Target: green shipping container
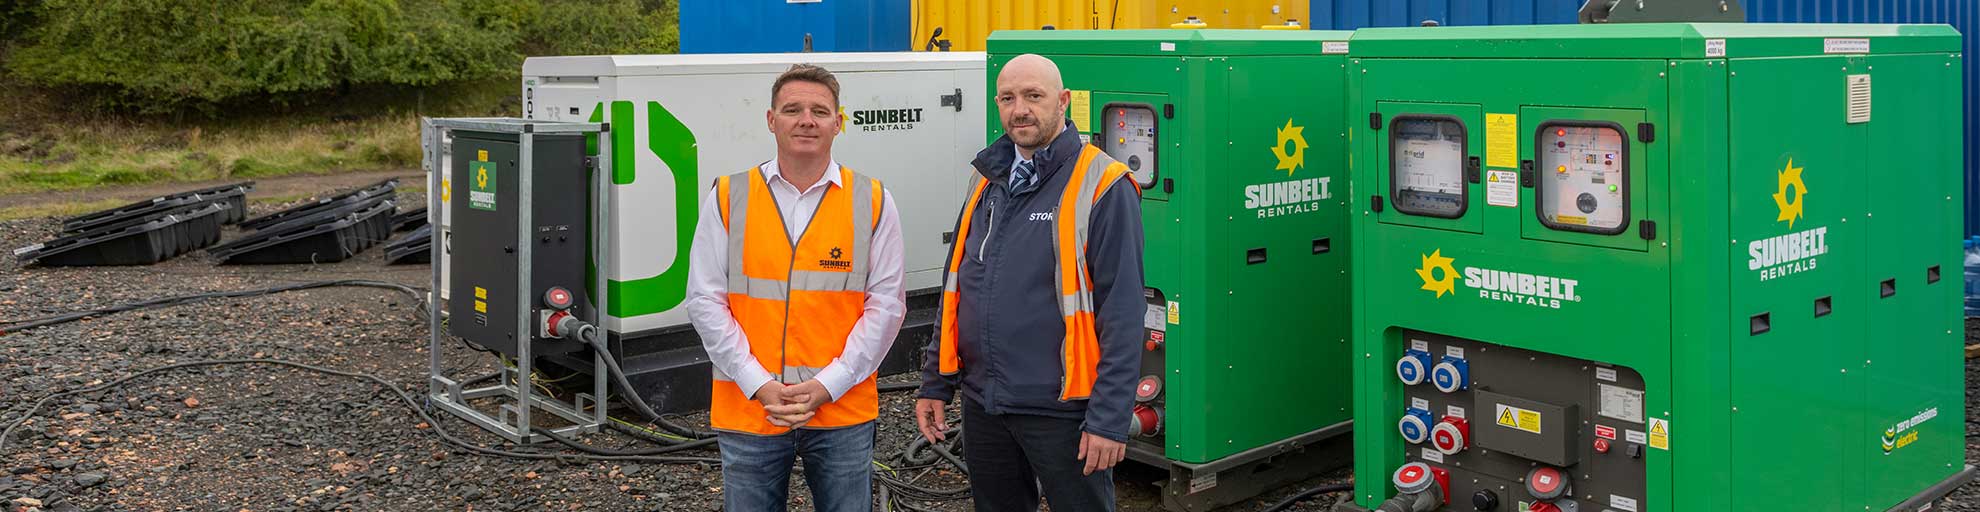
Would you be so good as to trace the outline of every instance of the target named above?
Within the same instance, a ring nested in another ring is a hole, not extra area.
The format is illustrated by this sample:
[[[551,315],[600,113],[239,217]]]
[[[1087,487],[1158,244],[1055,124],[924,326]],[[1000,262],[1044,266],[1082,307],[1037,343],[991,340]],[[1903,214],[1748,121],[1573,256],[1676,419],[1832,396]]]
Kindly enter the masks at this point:
[[[1965,460],[1959,235],[1962,229],[1960,35],[1947,26],[1857,25],[1646,24],[1378,29],[1356,32],[1348,69],[1354,189],[1354,335],[1357,504],[1372,509],[1395,497],[1397,510],[1493,511],[1921,510],[1972,476]]]
[[[1171,471],[1162,494],[1170,510],[1207,510],[1346,464],[1350,453],[1349,280],[1344,69],[1349,32],[1256,30],[1121,30],[1113,31],[1000,31],[990,37],[988,71],[992,91],[999,71],[1013,57],[1032,52],[1055,60],[1073,96],[1069,116],[1094,144],[1133,168],[1142,193],[1149,334],[1131,459]],[[990,139],[1003,136],[995,115],[988,117]],[[994,97],[984,100],[994,114]]]

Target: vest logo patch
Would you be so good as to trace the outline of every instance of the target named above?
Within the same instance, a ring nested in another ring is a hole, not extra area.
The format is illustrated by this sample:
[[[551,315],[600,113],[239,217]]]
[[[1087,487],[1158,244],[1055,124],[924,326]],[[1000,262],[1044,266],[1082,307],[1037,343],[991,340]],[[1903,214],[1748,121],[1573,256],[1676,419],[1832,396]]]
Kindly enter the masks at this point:
[[[818,263],[821,268],[837,270],[846,270],[851,268],[851,263],[843,259],[843,250],[839,247],[834,247],[828,252],[831,259],[821,260]]]

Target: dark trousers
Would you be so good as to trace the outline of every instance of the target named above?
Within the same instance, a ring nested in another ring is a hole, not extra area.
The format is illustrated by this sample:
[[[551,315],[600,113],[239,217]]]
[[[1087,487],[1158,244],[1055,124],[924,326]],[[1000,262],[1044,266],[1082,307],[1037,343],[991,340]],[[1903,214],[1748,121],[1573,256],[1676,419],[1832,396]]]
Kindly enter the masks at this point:
[[[1115,511],[1115,490],[1110,469],[1083,476],[1084,461],[1077,458],[1081,434],[1081,420],[1029,415],[992,415],[966,399],[963,407],[964,457],[970,469],[969,480],[976,512],[1034,512],[1038,510],[1041,485],[1044,497],[1054,512]]]

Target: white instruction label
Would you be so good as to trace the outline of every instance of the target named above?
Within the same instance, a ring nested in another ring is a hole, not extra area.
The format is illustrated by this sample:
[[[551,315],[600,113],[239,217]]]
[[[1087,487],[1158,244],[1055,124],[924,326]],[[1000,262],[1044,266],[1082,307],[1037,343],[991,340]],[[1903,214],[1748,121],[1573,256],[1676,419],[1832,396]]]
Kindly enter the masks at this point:
[[[1345,54],[1349,53],[1350,45],[1349,41],[1327,41],[1323,43],[1322,54]]]
[[[1159,50],[1163,52],[1172,52],[1176,50],[1176,45],[1172,42],[1160,42],[1159,45]],[[1214,478],[1213,480],[1213,486],[1214,484]]]
[[[1428,352],[1429,346],[1428,342],[1424,340],[1417,340],[1413,339],[1410,343],[1411,349],[1419,351]]]
[[[1166,329],[1167,308],[1162,305],[1153,304],[1149,304],[1144,319],[1144,327],[1149,330],[1161,331]]]
[[[1829,38],[1824,40],[1824,52],[1828,54],[1861,54],[1870,53],[1870,40],[1861,38]]]
[[[1596,379],[1609,382],[1617,382],[1617,371],[1611,368],[1598,368],[1596,370]]]
[[[1648,444],[1648,435],[1644,432],[1633,430],[1625,430],[1625,440],[1630,443],[1639,444]]]
[[[1519,198],[1518,192],[1519,188],[1517,172],[1509,170],[1488,170],[1485,178],[1487,187],[1487,204],[1492,206],[1517,207]]]
[[[1464,348],[1456,346],[1447,346],[1445,351],[1448,356],[1461,359],[1465,358],[1465,352]]]
[[[1422,458],[1427,461],[1441,464],[1444,463],[1444,456],[1441,452],[1427,447],[1422,449]]]
[[[1411,398],[1411,408],[1418,409],[1425,411],[1429,411],[1431,404],[1427,399],[1419,398]]]
[[[1217,486],[1217,473],[1210,473],[1192,478],[1190,482],[1190,494],[1196,493],[1211,489]]]
[[[1643,409],[1644,391],[1636,390],[1605,384],[1598,384],[1599,392],[1598,415],[1632,423],[1643,423]]]
[[[1705,57],[1726,57],[1726,40],[1722,39],[1708,39],[1705,43]]]
[[[1610,507],[1625,512],[1638,512],[1638,508],[1637,501],[1631,498],[1613,495],[1610,496]]]
[[[1447,406],[1446,416],[1462,419],[1468,419],[1466,415],[1466,411],[1464,408],[1453,405],[1451,406]]]

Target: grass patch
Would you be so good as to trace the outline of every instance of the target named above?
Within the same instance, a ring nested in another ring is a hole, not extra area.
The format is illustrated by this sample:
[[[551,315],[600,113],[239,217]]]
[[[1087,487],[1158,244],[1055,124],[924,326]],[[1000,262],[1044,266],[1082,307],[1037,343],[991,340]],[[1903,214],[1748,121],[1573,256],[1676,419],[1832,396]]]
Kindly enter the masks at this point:
[[[408,113],[344,121],[301,122],[281,125],[256,123],[212,129],[199,128],[179,129],[143,125],[79,126],[62,135],[40,159],[0,158],[0,194],[167,182],[263,178],[300,174],[326,174],[412,168],[419,166],[418,118]]]
[[[108,199],[99,201],[47,204],[0,208],[0,221],[49,217],[70,217],[129,204],[128,200]]]
[[[367,91],[289,110],[242,114],[227,118],[194,120],[102,115],[67,117],[58,113],[62,103],[47,100],[60,94],[0,82],[0,91],[28,98],[11,106],[0,106],[0,195],[127,185],[328,174],[418,168],[421,155],[418,120],[421,115],[440,117],[514,114],[517,86],[513,78],[456,85],[436,90]]]

